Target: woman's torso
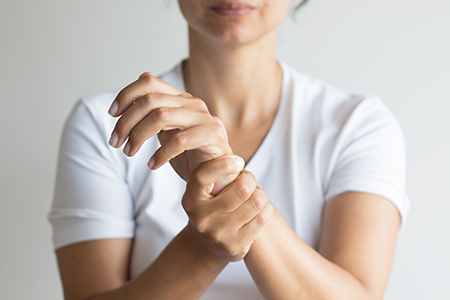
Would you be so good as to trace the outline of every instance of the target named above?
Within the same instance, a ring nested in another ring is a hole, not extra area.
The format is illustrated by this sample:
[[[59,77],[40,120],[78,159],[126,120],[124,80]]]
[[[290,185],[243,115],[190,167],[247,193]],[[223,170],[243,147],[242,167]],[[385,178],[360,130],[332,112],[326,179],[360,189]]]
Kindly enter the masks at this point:
[[[346,93],[308,76],[299,73],[289,66],[281,62],[283,77],[281,97],[277,113],[269,131],[245,168],[254,174],[258,183],[266,192],[268,197],[297,235],[316,250],[319,243],[322,211],[327,201],[337,194],[349,189],[371,192],[376,191],[387,198],[396,200],[401,213],[407,212],[406,202],[398,200],[403,195],[392,190],[391,171],[384,165],[387,160],[380,161],[376,153],[383,153],[388,159],[393,151],[379,151],[380,147],[385,148],[384,142],[391,143],[395,149],[402,149],[401,141],[396,145],[399,136],[398,124],[378,99]],[[181,205],[185,184],[168,164],[155,171],[148,170],[147,161],[159,146],[157,136],[148,140],[133,158],[126,157],[121,151],[107,146],[109,137],[116,121],[107,114],[108,108],[117,93],[111,93],[85,98],[78,108],[76,118],[86,118],[96,125],[100,136],[87,144],[98,148],[102,156],[108,157],[108,165],[102,166],[106,175],[114,168],[118,174],[112,180],[121,186],[120,200],[123,205],[127,192],[133,205],[127,207],[132,215],[129,222],[124,223],[109,218],[114,226],[131,226],[130,222],[134,224],[134,241],[130,264],[130,275],[135,278],[152,262],[173,238],[186,226],[188,219]],[[53,211],[50,217],[55,226],[55,246],[92,238],[107,238],[115,235],[126,236],[133,233],[115,233],[97,222],[108,216],[99,211],[104,206],[88,210],[80,204],[83,209],[74,208],[72,203],[64,203],[70,199],[77,199],[83,196],[68,194],[70,185],[63,178],[57,189]],[[261,297],[243,261],[228,264],[202,299],[257,299]],[[173,70],[163,75],[162,79],[184,91],[181,63]],[[69,165],[85,166],[83,148],[69,154]],[[87,216],[103,229],[93,235],[91,227],[83,225]],[[91,128],[81,126],[82,135],[75,134],[83,143],[86,136],[92,137]],[[80,231],[76,231],[68,217],[73,215],[79,223]],[[92,195],[97,198],[97,192],[88,189],[84,196]],[[396,132],[384,141],[384,131]],[[402,190],[401,175],[395,175],[401,180],[394,183]],[[403,161],[398,161],[398,171],[402,172]],[[121,215],[119,206],[113,210],[116,215]],[[100,172],[92,166],[86,166],[92,172]],[[76,119],[72,119],[70,124],[79,124]],[[374,138],[378,140],[366,147]],[[370,149],[376,146],[375,153]],[[360,176],[365,179],[359,183]],[[93,204],[86,202],[89,208]],[[369,177],[370,185],[366,184]],[[356,142],[360,135],[362,139]]]
[[[328,164],[323,152],[323,145],[316,145],[323,140],[316,135],[323,124],[317,123],[317,110],[321,109],[321,105],[303,93],[306,87],[299,86],[298,74],[283,64],[284,77],[280,105],[273,123],[261,144],[245,168],[256,176],[259,185],[263,187],[271,201],[298,235],[312,247],[317,249],[320,233],[320,227],[322,210],[325,203],[324,192]],[[130,160],[129,167],[129,181],[132,188],[136,214],[136,229],[131,264],[131,277],[137,276],[151,263],[178,232],[187,224],[188,219],[181,205],[181,200],[185,187],[185,182],[178,177],[169,164],[156,171],[149,171],[145,162],[160,144],[156,138],[152,138],[140,152],[140,155]],[[260,294],[245,266],[244,261],[228,264],[205,295],[203,299],[244,299],[259,298]],[[179,65],[174,71],[161,78],[180,89],[184,89]],[[337,132],[328,132],[331,136]],[[303,85],[312,84],[305,81]]]

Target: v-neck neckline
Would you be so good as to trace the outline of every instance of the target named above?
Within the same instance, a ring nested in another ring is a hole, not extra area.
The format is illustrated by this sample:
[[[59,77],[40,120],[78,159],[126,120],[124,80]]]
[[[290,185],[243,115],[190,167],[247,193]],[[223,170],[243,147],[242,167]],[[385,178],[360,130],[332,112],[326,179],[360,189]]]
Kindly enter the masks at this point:
[[[282,70],[282,84],[280,96],[280,99],[275,117],[269,129],[262,142],[257,149],[246,165],[245,169],[254,173],[258,172],[258,170],[262,170],[263,166],[271,152],[270,149],[275,145],[275,141],[278,136],[280,131],[284,128],[283,117],[287,100],[286,98],[288,79],[287,73],[288,71],[286,66],[283,61],[277,60]],[[183,66],[184,60],[178,64],[175,71],[177,76],[174,86],[182,91],[186,91],[186,90],[183,72]]]
[[[275,145],[276,140],[280,135],[285,123],[283,119],[286,104],[287,76],[287,71],[285,66],[283,62],[279,61],[278,62],[282,70],[282,84],[280,96],[280,99],[275,117],[267,133],[262,142],[254,154],[248,162],[245,167],[246,170],[250,171],[256,175],[256,173],[259,173],[258,170],[262,170],[266,164],[270,155],[272,152],[270,151]]]

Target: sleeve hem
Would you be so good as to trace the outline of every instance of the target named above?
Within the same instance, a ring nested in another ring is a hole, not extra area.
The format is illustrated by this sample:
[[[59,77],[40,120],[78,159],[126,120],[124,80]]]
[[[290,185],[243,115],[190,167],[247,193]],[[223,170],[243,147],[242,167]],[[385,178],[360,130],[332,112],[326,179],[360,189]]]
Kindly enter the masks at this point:
[[[83,220],[85,222],[74,225],[64,227],[54,230],[53,239],[54,249],[57,250],[62,247],[77,243],[91,240],[95,240],[117,238],[134,238],[134,222],[127,222],[128,224],[119,225],[113,222],[109,222],[94,220]]]

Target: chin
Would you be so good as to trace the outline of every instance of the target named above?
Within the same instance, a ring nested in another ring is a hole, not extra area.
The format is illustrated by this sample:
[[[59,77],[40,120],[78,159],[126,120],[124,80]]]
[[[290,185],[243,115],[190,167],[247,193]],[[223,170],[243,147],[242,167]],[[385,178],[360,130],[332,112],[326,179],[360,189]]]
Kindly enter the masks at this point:
[[[224,26],[219,26],[210,24],[210,26],[202,26],[199,28],[192,28],[194,32],[191,33],[198,35],[202,39],[207,39],[216,43],[226,46],[236,46],[248,44],[256,41],[264,36],[268,33],[261,29],[261,27],[253,26],[249,25],[245,26],[241,24],[228,24]]]
[[[257,39],[257,36],[248,32],[248,31],[244,29],[239,29],[241,30],[226,30],[215,32],[213,32],[209,35],[211,36],[218,42],[220,43],[233,45],[246,44],[253,41]]]

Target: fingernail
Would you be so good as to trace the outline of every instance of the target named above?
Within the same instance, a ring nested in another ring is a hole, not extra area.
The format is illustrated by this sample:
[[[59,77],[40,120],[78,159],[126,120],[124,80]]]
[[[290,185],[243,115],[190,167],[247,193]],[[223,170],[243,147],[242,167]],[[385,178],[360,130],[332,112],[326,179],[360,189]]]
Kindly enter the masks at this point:
[[[238,156],[234,156],[234,158],[233,158],[236,165],[236,168],[240,170],[244,169],[245,163],[244,159]]]
[[[113,102],[108,112],[111,116],[115,116],[117,112],[119,107],[118,106],[117,102]]]
[[[155,165],[155,161],[153,157],[149,160],[148,165],[148,166],[150,169]]]
[[[126,145],[127,146],[125,146],[123,151],[125,155],[126,154],[128,156],[129,156],[130,148],[131,150],[131,146],[128,142]]]
[[[118,140],[118,134],[115,132],[113,132],[109,141],[109,143],[112,147],[116,147]]]

